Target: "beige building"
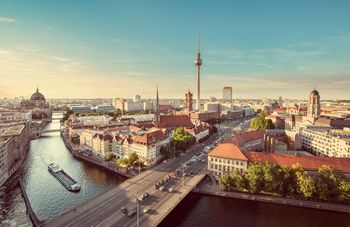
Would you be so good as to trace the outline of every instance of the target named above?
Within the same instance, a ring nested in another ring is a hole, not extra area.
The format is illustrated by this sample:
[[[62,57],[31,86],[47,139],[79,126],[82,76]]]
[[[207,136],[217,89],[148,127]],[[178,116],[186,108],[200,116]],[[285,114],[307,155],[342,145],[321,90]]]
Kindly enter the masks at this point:
[[[318,156],[341,157],[346,157],[350,158],[350,138],[342,138],[339,130],[338,133],[332,133],[332,130],[329,129],[329,127],[321,128],[322,127],[315,128],[317,127],[308,127],[304,128],[301,128],[299,135],[302,142],[302,146],[308,151]],[[350,133],[344,133],[349,134]]]
[[[22,163],[29,148],[30,144],[30,140],[29,123],[13,123],[5,125],[1,125],[0,130],[0,186],[15,172]]]
[[[220,177],[221,176],[225,173],[229,173],[233,171],[234,169],[238,169],[242,174],[247,168],[248,162],[248,160],[237,146],[231,143],[222,143],[224,144],[219,144],[215,149],[208,154],[208,170],[213,174],[216,176]]]

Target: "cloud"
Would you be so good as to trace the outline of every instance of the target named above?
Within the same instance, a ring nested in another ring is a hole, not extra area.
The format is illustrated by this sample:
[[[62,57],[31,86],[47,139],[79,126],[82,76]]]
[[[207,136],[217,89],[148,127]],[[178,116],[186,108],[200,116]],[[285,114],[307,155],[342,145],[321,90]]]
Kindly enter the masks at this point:
[[[13,18],[0,17],[0,23],[15,23],[16,21],[17,20],[11,19]]]

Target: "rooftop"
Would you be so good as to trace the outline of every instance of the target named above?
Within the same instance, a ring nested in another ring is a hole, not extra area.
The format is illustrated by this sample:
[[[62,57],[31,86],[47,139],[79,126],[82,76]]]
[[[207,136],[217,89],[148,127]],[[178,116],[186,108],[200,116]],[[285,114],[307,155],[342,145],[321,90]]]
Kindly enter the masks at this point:
[[[290,166],[294,164],[298,164],[307,170],[316,170],[324,165],[328,165],[338,171],[350,173],[350,159],[348,158],[325,157],[313,156],[309,156],[289,154],[278,154],[274,153],[256,152],[243,152],[249,161],[250,162],[265,162],[274,164],[282,166]]]
[[[239,160],[248,160],[244,154],[242,152],[239,147],[231,143],[221,143],[223,144],[219,144],[215,149],[210,152],[209,152],[208,156],[212,156],[222,158],[232,159]]]

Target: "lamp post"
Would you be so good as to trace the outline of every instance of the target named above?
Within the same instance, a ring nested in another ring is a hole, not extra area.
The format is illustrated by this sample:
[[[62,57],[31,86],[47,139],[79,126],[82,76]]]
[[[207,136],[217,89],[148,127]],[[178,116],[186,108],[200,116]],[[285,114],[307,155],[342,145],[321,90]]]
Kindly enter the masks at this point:
[[[184,186],[184,168],[183,163],[181,163],[182,173],[182,186]]]
[[[135,194],[136,198],[137,208],[137,212],[136,210],[137,214],[137,227],[139,227],[139,202],[140,202],[138,198],[137,194]]]

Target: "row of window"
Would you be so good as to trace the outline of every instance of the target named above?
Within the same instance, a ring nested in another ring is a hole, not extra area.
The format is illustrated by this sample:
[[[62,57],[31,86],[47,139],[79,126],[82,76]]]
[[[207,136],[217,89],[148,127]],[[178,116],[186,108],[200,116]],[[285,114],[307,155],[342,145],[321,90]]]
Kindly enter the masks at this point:
[[[231,160],[227,159],[215,158],[211,157],[210,160],[211,161],[220,163],[227,164],[238,165],[243,166],[243,161]]]

